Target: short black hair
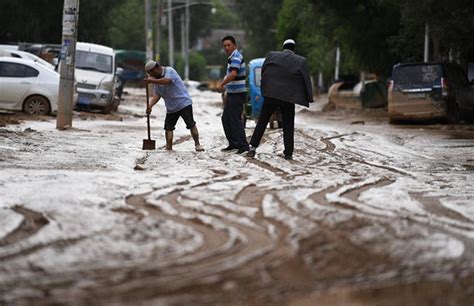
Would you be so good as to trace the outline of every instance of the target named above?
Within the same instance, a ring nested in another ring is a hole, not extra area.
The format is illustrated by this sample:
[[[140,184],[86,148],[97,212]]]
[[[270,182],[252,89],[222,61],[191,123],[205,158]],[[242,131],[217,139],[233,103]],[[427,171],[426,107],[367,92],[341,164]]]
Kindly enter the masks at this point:
[[[235,45],[236,45],[236,41],[234,37],[230,35],[228,35],[226,36],[222,39],[222,42],[226,41],[224,40],[229,40]]]
[[[283,45],[283,49],[285,49],[290,50],[294,52],[295,50],[295,44],[291,43],[286,43],[288,44]]]

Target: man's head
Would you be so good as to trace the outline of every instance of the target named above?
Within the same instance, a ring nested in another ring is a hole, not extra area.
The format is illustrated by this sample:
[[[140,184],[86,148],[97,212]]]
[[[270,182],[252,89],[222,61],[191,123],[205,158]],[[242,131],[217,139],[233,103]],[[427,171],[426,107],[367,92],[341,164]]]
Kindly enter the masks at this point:
[[[160,78],[162,75],[163,69],[159,62],[154,61],[150,60],[145,65],[145,72],[152,76],[156,78]]]
[[[296,44],[294,40],[292,39],[288,39],[284,41],[283,45],[283,49],[290,50],[294,52],[295,52]]]
[[[227,36],[226,36],[222,39],[222,43],[223,49],[227,56],[229,56],[233,53],[236,48],[236,41],[234,37],[229,35]]]

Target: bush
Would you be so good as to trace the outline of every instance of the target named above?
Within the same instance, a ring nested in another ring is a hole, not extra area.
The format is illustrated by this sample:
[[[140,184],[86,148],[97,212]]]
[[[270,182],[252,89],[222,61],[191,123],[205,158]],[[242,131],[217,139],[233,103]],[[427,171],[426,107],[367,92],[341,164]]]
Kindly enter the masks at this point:
[[[205,80],[206,76],[206,68],[207,62],[203,55],[197,52],[192,52],[189,56],[189,74],[190,80],[200,81]],[[182,56],[178,55],[175,60],[176,62],[176,70],[184,80],[184,60]]]

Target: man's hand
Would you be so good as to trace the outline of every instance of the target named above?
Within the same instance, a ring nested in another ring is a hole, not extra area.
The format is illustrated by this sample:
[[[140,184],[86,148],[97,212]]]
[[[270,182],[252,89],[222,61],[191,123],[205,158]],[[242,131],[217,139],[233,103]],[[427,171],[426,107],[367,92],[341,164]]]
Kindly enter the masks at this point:
[[[221,93],[225,91],[225,85],[224,85],[221,83],[220,83],[217,89],[219,93]]]
[[[154,78],[146,77],[145,76],[144,80],[146,84],[149,84],[153,82],[151,81],[155,79]]]

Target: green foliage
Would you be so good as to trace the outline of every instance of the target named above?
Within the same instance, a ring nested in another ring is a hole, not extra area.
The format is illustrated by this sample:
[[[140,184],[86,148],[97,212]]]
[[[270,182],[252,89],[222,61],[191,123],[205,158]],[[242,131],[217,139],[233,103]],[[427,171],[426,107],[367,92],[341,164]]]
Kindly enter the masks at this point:
[[[425,24],[429,24],[432,52],[430,58],[433,60],[449,60],[449,53],[455,54],[459,53],[460,58],[466,58],[467,54],[474,51],[474,17],[474,2],[470,0],[437,1],[431,0],[421,0],[414,2],[404,0],[399,2],[399,7],[401,14],[401,29],[398,35],[393,38],[393,50],[412,60],[421,60],[423,56],[422,50]]]
[[[109,18],[110,24],[108,33],[110,38],[112,47],[118,49],[128,49],[145,50],[144,15],[144,0],[128,0],[113,8]]]
[[[206,67],[207,63],[205,58],[204,57],[204,56],[197,52],[192,52],[190,55],[190,79],[200,81],[205,79],[207,74],[206,71]]]
[[[0,28],[0,43],[34,42],[57,43],[61,42],[62,28],[62,20],[63,0],[37,0],[33,1],[25,0],[17,0],[15,1],[0,1],[0,18],[2,25]]]
[[[88,42],[101,44],[109,46],[113,43],[107,29],[110,27],[112,18],[111,11],[116,7],[121,5],[125,0],[102,0],[98,1],[92,0],[80,0],[80,8],[78,36],[78,40]]]
[[[238,16],[231,11],[224,5],[223,6],[222,0],[213,0],[215,11],[215,13],[210,16],[210,24],[212,29],[220,29],[224,28],[229,29],[239,29],[241,26]]]
[[[226,56],[222,49],[222,45],[220,40],[212,42],[212,43],[210,47],[205,49],[201,51],[201,53],[205,58],[208,64],[211,65],[221,65],[226,62],[225,61]]]
[[[61,43],[62,35],[62,19],[64,0],[37,0],[33,1],[23,0],[18,0],[14,1],[0,1],[0,17],[3,25],[0,29],[0,42],[25,42],[48,43]],[[103,0],[99,1],[91,0],[81,0],[79,8],[79,17],[78,40],[109,45],[111,41],[108,34],[107,29],[110,23],[110,18],[109,13],[113,7],[121,4],[125,0]]]
[[[297,51],[308,57],[312,72],[322,71],[327,76],[334,65],[334,48],[339,45],[342,51],[342,73],[356,72],[362,70],[388,75],[393,64],[402,61],[421,61],[423,54],[424,30],[426,22],[430,25],[431,60],[449,60],[449,54],[459,55],[461,60],[474,52],[474,25],[474,2],[470,0],[456,0],[448,1],[422,0],[414,2],[407,0],[398,1],[378,0],[353,1],[349,0],[285,0],[278,19],[277,36],[278,40],[290,37],[297,39]]]
[[[240,0],[236,2],[237,10],[242,20],[243,26],[246,31],[249,46],[246,50],[246,58],[264,57],[269,51],[274,50],[279,43],[275,40],[277,17],[280,10],[283,0],[262,0],[258,1],[252,0]]]
[[[201,81],[205,79],[207,74],[206,69],[207,63],[205,57],[201,54],[197,52],[191,52],[189,58],[189,76],[191,80]],[[184,59],[180,54],[176,58],[176,70],[181,77],[184,78],[184,65],[185,67]]]

